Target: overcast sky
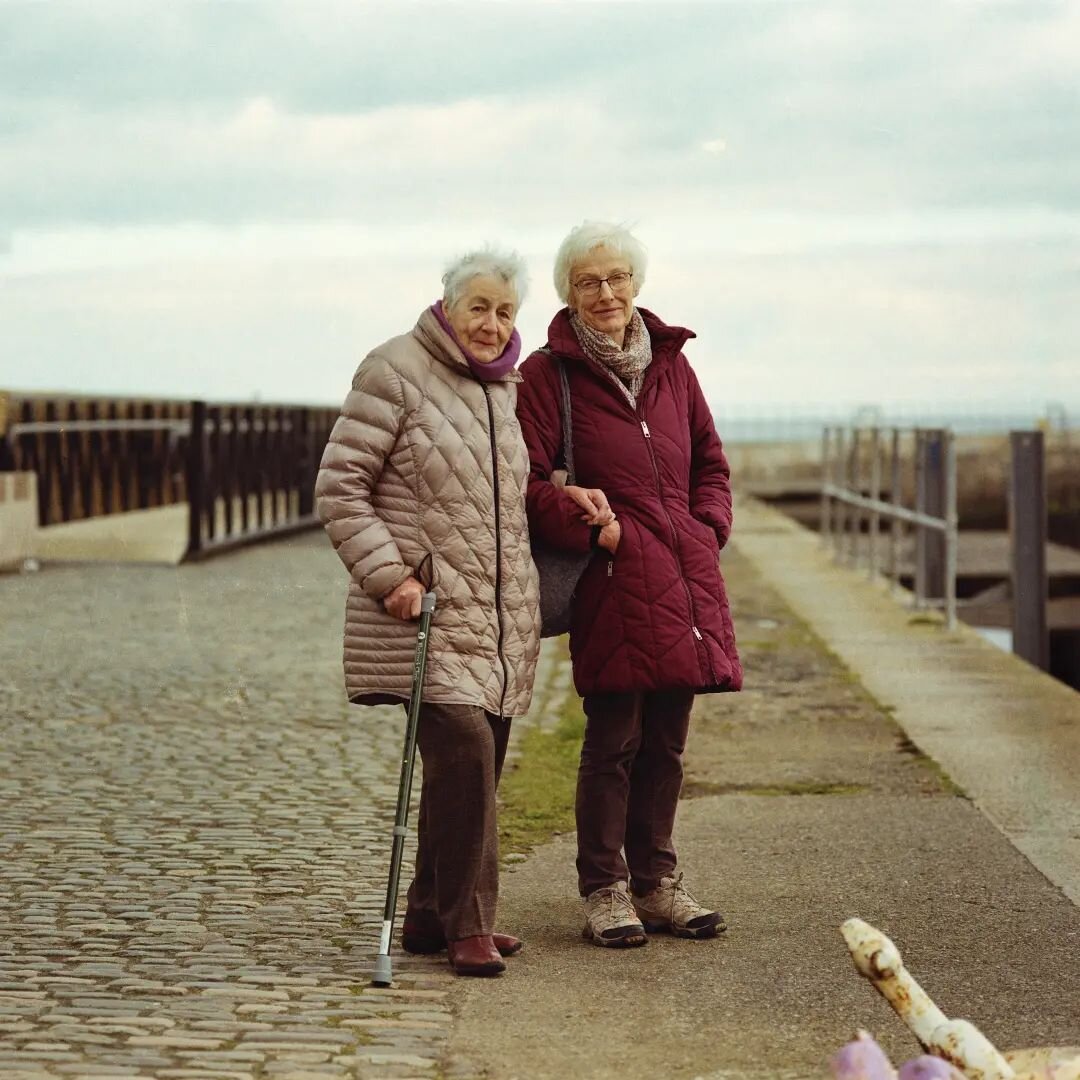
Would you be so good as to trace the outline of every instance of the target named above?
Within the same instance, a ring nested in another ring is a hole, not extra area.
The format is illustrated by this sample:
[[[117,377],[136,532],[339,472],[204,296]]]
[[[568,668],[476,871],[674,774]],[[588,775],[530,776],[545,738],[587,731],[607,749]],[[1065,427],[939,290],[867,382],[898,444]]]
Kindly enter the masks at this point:
[[[652,257],[640,304],[699,333],[687,350],[714,405],[739,410],[904,403],[1080,403],[1080,2],[823,2],[367,3],[5,2],[0,0],[0,388],[339,403],[360,357],[378,342],[409,329],[437,292],[446,260],[486,241],[517,247],[528,259],[534,284],[518,321],[527,347],[539,346],[558,303],[551,281],[552,254],[568,229],[588,217],[631,221]]]

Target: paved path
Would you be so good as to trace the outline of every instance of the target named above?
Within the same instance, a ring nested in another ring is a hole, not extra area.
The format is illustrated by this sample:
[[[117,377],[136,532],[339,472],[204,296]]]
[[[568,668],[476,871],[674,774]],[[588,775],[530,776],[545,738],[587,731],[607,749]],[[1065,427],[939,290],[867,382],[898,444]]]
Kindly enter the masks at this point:
[[[395,957],[395,989],[377,990],[368,986],[381,912],[401,739],[400,709],[350,710],[344,700],[339,660],[344,590],[343,570],[319,533],[192,567],[47,566],[40,574],[0,578],[0,1012],[0,1076],[306,1077],[434,1075],[449,1033],[453,984],[444,961]]]
[[[1080,693],[986,643],[976,632],[962,624],[949,634],[933,619],[914,614],[858,572],[836,566],[814,535],[767,506],[749,499],[738,507],[739,546],[794,609],[830,646],[865,686],[890,709],[914,743],[935,759],[1030,861],[1080,906]]]
[[[724,909],[731,929],[719,940],[696,942],[652,934],[646,948],[623,951],[598,949],[582,941],[572,835],[545,845],[503,878],[500,924],[526,938],[527,948],[498,983],[460,986],[449,1058],[461,1075],[510,1080],[652,1076],[685,1080],[824,1080],[829,1057],[862,1026],[875,1034],[898,1064],[918,1052],[915,1040],[871,987],[857,975],[837,928],[844,919],[858,914],[894,937],[912,971],[950,1016],[970,1019],[1004,1048],[1080,1043],[1080,909],[1039,872],[906,736],[898,724],[782,598],[770,579],[795,556],[784,548],[760,575],[749,558],[751,515],[745,509],[724,565],[747,676],[743,693],[698,698],[686,753],[687,775],[675,831],[681,866],[695,895]],[[942,647],[940,629],[917,625],[928,646]],[[848,608],[851,630],[860,617]]]

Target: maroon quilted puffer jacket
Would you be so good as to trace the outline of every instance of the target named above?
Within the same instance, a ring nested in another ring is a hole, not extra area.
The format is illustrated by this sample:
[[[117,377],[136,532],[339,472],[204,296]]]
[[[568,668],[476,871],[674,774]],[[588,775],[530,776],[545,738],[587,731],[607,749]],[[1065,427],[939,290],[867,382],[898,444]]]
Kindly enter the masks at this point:
[[[651,335],[653,355],[635,411],[608,374],[585,356],[571,327],[567,308],[557,313],[549,327],[548,351],[534,352],[520,369],[524,378],[518,397],[518,416],[531,460],[527,502],[531,534],[549,545],[583,552],[589,549],[590,530],[573,501],[550,482],[562,442],[556,355],[565,363],[571,392],[574,458],[577,484],[604,490],[623,529],[617,553],[598,550],[579,581],[569,636],[577,693],[692,688],[702,693],[740,690],[742,671],[718,556],[730,533],[732,519],[728,464],[697,378],[681,350],[693,332],[665,324],[649,311],[638,308]]]

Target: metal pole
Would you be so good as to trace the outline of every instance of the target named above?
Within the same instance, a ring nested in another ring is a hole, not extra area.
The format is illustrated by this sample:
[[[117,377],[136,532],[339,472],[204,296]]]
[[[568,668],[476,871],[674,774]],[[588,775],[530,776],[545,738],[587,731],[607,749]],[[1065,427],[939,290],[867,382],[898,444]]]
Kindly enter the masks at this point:
[[[916,610],[922,610],[926,593],[926,527],[917,524],[915,531],[914,604]],[[918,513],[925,513],[926,495],[925,457],[924,447],[925,439],[923,430],[916,428],[914,434],[915,508]]]
[[[375,986],[389,987],[392,980],[392,967],[389,951],[397,903],[398,890],[407,824],[423,685],[432,616],[436,605],[436,596],[432,591],[423,594],[420,621],[414,658],[413,674],[400,776],[391,857],[379,951],[377,956],[372,981]]]
[[[942,428],[924,432],[925,477],[924,512],[935,518],[944,519],[946,514],[945,432]],[[941,603],[945,598],[945,534],[936,530],[925,535],[925,598]]]
[[[848,489],[856,494],[861,494],[860,444],[861,440],[861,431],[857,427],[852,429],[849,459],[849,479],[847,485]],[[849,512],[851,529],[847,547],[846,560],[851,565],[857,565],[858,561],[862,519],[862,512],[856,507],[852,507]]]
[[[946,522],[945,541],[945,600],[947,629],[952,630],[956,628],[958,552],[957,461],[955,435],[950,429],[943,433],[945,460],[945,518]]]
[[[1042,670],[1049,668],[1049,639],[1047,623],[1047,597],[1048,589],[1046,559],[1047,517],[1044,438],[1042,431],[1015,431],[1010,433],[1011,469],[1009,516],[1011,551],[1013,652]]]
[[[899,428],[892,428],[891,447],[890,501],[894,507],[899,507],[901,502],[902,476],[900,451],[901,443]],[[899,581],[899,552],[903,526],[898,516],[891,519],[889,576],[894,589]]]
[[[830,541],[831,527],[831,501],[827,491],[827,486],[832,482],[830,453],[831,449],[831,432],[829,426],[824,426],[822,436],[822,488],[819,518],[819,530],[823,545],[828,545]]]
[[[837,426],[836,431],[836,455],[834,460],[835,472],[833,481],[834,486],[842,490],[846,490],[846,432],[844,428]],[[836,503],[835,511],[836,521],[833,534],[834,546],[834,558],[838,561],[842,559],[843,555],[849,509],[846,503],[841,500]]]
[[[881,451],[880,430],[875,426],[871,431],[871,477],[870,482],[871,490],[870,497],[875,501],[879,500],[881,495]],[[880,513],[875,509],[869,515],[869,547],[868,574],[871,579],[876,578],[878,572],[879,554],[878,548],[880,525]]]

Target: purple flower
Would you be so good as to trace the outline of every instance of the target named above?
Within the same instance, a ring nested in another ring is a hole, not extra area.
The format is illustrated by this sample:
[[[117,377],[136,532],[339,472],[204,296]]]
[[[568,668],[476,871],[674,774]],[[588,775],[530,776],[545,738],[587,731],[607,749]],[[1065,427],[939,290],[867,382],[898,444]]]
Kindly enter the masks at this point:
[[[895,1080],[896,1074],[883,1050],[867,1033],[860,1031],[856,1039],[842,1047],[832,1060],[832,1069],[835,1080]]]
[[[924,1055],[910,1060],[902,1065],[899,1071],[898,1080],[955,1080],[959,1078],[963,1080],[963,1074],[959,1073],[952,1065],[943,1059],[932,1055]]]

